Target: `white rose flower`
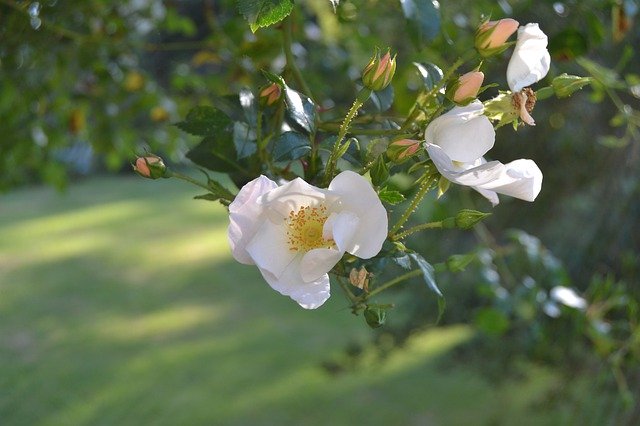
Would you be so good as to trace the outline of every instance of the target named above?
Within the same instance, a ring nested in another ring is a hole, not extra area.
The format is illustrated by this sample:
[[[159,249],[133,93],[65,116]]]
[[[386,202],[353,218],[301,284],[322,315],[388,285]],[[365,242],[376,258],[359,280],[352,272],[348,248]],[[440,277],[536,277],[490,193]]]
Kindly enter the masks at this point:
[[[537,23],[530,23],[518,29],[517,41],[507,69],[507,81],[511,91],[515,93],[537,82],[546,76],[550,67],[550,56],[547,49],[548,39],[546,35],[541,31]]]
[[[477,100],[464,107],[456,107],[431,122],[425,131],[426,149],[435,166],[444,177],[454,183],[471,187],[490,200],[493,205],[499,204],[498,193],[533,202],[541,190],[542,174],[539,168],[532,160],[522,159],[503,164],[498,161],[487,162],[482,156],[493,147],[495,140],[495,131],[488,118],[483,115],[484,108],[482,103]]]
[[[236,198],[229,206],[230,218],[228,237],[233,257],[241,263],[256,265],[264,278],[271,287],[282,294],[290,297],[305,309],[314,309],[322,305],[330,296],[328,273],[346,252],[364,259],[372,258],[380,251],[388,233],[388,223],[387,212],[369,182],[357,173],[346,170],[334,178],[327,189],[316,188],[299,178],[280,186],[262,175],[243,186]]]

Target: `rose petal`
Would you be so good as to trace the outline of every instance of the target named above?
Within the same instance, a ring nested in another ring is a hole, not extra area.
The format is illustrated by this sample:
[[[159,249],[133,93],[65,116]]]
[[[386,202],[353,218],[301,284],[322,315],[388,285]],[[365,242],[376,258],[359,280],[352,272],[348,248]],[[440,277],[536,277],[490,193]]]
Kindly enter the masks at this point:
[[[367,259],[372,257],[379,253],[388,234],[388,219],[386,210],[369,182],[357,173],[350,171],[344,171],[335,177],[329,185],[329,191],[340,196],[340,203],[331,209],[335,212],[345,211],[355,214],[359,220],[351,245],[345,247],[346,251],[360,258]],[[334,232],[334,240],[341,237],[343,231]]]
[[[320,248],[321,249],[312,249],[303,255],[300,265],[300,273],[302,278],[305,282],[309,282],[317,280],[328,273],[338,262],[342,257],[344,251]]]
[[[329,203],[334,201],[335,197],[333,197],[325,190],[312,186],[299,177],[267,193],[258,200],[258,203],[262,204],[269,212],[272,217],[287,217],[291,211],[298,211],[301,207],[308,206],[315,206],[322,203]]]
[[[258,267],[268,271],[277,278],[281,276],[285,270],[294,259],[298,253],[289,249],[286,226],[283,222],[276,224],[267,219],[261,224],[253,237],[246,247],[247,252]]]
[[[455,107],[445,114],[438,117],[429,124],[425,131],[425,142],[440,146],[452,160],[462,162],[471,162],[481,157],[493,147],[495,140],[495,131],[489,119],[483,115],[484,109],[483,104],[477,100],[464,107]]]
[[[507,68],[507,81],[512,92],[518,92],[545,77],[549,70],[550,66],[550,56],[547,49],[548,39],[546,35],[541,31],[537,23],[531,23],[519,28],[517,42]]]
[[[230,224],[228,228],[228,239],[233,257],[239,262],[245,264],[255,264],[250,256],[246,251],[245,247],[255,234],[258,225],[262,222],[263,206],[259,205],[256,201],[262,195],[276,188],[277,184],[273,181],[262,175],[243,186],[232,203],[229,206],[230,220]]]
[[[536,164],[531,160],[521,159],[505,164],[496,161],[486,162],[481,158],[475,162],[457,165],[452,161],[440,147],[432,144],[427,144],[427,151],[435,166],[446,179],[458,184],[472,187],[480,192],[495,204],[496,199],[489,191],[507,195],[527,201],[534,201],[541,189],[542,179],[542,173]]]
[[[306,309],[315,309],[322,305],[330,296],[330,284],[328,275],[326,273],[318,279],[306,283],[302,278],[300,272],[300,265],[298,261],[293,261],[280,277],[276,278],[273,274],[265,270],[260,270],[264,278],[273,289],[286,296],[290,297],[294,300],[302,307]]]
[[[337,246],[338,250],[343,252],[353,250],[356,244],[355,240],[356,234],[360,220],[357,215],[350,211],[343,211],[338,213],[332,213],[324,224],[323,231],[323,238],[327,240],[333,240]]]

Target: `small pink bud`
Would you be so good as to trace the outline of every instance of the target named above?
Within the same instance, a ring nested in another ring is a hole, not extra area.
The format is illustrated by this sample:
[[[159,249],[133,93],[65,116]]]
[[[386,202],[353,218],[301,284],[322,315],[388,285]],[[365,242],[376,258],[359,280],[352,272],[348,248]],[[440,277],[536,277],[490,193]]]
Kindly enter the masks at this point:
[[[464,103],[472,100],[476,98],[484,80],[484,74],[479,71],[472,71],[460,76],[457,82],[457,86],[451,100],[457,103]]]
[[[421,142],[416,140],[408,139],[402,139],[392,142],[388,147],[386,153],[388,158],[393,162],[400,163],[417,153],[421,146]]]
[[[480,25],[476,32],[475,45],[476,48],[482,56],[490,56],[501,51],[510,36],[518,29],[519,25],[518,21],[510,18],[506,18],[498,21],[487,21]]]
[[[377,48],[370,61],[363,71],[362,76],[363,85],[367,88],[374,91],[380,91],[387,87],[393,78],[396,68],[396,60],[395,56],[392,58],[389,51],[381,57]]]
[[[262,103],[266,105],[270,106],[276,103],[280,99],[281,95],[281,89],[279,85],[275,83],[273,83],[261,90],[259,96]]]
[[[166,172],[166,167],[163,161],[160,157],[153,155],[142,157],[138,157],[134,166],[133,167],[134,171],[143,177],[151,179],[157,179],[165,176]]]

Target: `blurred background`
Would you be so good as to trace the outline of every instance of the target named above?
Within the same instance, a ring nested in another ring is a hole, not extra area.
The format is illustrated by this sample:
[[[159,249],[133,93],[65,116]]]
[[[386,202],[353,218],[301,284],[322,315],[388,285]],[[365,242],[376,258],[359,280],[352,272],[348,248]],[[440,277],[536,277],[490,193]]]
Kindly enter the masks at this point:
[[[475,231],[431,231],[416,235],[409,243],[432,262],[456,262],[461,272],[437,274],[448,308],[437,326],[437,298],[417,282],[408,282],[387,297],[396,305],[383,328],[371,331],[362,318],[353,316],[339,291],[320,310],[304,311],[267,287],[256,270],[233,262],[226,243],[227,212],[220,204],[191,199],[200,192],[177,181],[146,181],[132,174],[130,162],[145,149],[161,155],[174,166],[189,165],[183,154],[198,141],[174,127],[193,106],[219,103],[246,87],[255,91],[266,83],[260,69],[281,72],[285,64],[279,25],[251,32],[235,0],[0,1],[0,424],[14,425],[48,424],[373,424],[441,425],[476,424],[640,424],[640,77],[638,0],[497,1],[353,0],[308,0],[296,2],[292,19],[295,57],[326,115],[340,117],[352,102],[358,77],[374,46],[389,47],[399,55],[391,114],[406,114],[415,98],[417,76],[412,62],[430,62],[444,69],[473,45],[474,30],[483,16],[539,23],[550,39],[552,69],[539,88],[561,73],[592,77],[591,84],[569,98],[540,100],[534,112],[536,127],[500,128],[492,155],[504,162],[519,158],[533,158],[544,173],[543,191],[534,204],[504,198],[494,210],[476,194],[455,186],[441,200],[425,200],[416,219],[431,220],[452,215],[463,207],[493,212]],[[486,81],[505,85],[507,54],[489,60]],[[494,87],[483,94],[485,99],[498,93]]]

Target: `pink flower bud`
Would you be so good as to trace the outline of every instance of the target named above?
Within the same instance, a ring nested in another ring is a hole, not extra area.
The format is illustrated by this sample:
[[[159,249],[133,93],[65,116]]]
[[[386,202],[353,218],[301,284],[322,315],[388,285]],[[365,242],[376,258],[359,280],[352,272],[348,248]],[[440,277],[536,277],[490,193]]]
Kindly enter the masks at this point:
[[[266,105],[270,106],[274,104],[280,99],[281,95],[281,89],[279,85],[275,83],[273,83],[261,90],[259,96],[262,103]]]
[[[420,141],[409,139],[403,139],[392,142],[388,147],[386,153],[388,158],[392,161],[396,163],[400,163],[404,161],[414,155],[420,149],[421,143]]]
[[[163,161],[160,157],[154,155],[150,155],[145,157],[140,157],[136,159],[136,162],[133,166],[134,171],[143,177],[151,179],[157,179],[162,177],[166,177],[166,167]]]
[[[367,88],[374,91],[380,91],[387,87],[393,78],[396,68],[396,57],[391,58],[389,50],[384,56],[380,57],[378,49],[376,51],[368,64],[363,71],[362,76],[363,85]]]
[[[498,21],[487,21],[480,25],[476,32],[475,45],[476,48],[482,56],[490,56],[494,54],[499,53],[504,50],[508,38],[518,29],[519,25],[518,21],[510,18],[506,18]]]
[[[451,99],[456,103],[467,103],[476,98],[484,80],[484,74],[479,71],[472,71],[460,76],[455,86],[455,91]]]

